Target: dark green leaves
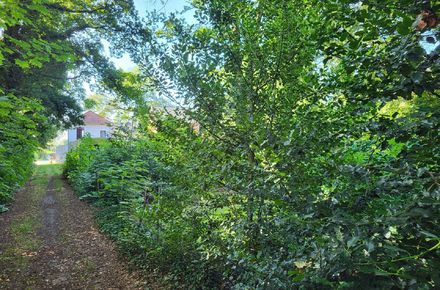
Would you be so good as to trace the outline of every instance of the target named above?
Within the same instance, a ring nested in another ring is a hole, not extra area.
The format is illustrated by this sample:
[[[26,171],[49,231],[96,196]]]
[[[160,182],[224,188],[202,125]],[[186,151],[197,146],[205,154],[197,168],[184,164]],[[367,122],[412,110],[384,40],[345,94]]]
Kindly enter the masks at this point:
[[[127,86],[127,104],[134,99],[141,125],[137,138],[118,137],[111,148],[89,154],[93,162],[83,161],[84,167],[71,160],[73,180],[81,191],[99,192],[104,201],[112,203],[119,213],[102,223],[134,258],[146,264],[172,273],[173,281],[183,281],[191,288],[277,289],[429,288],[440,284],[438,247],[439,217],[439,113],[438,50],[428,54],[421,35],[411,25],[425,4],[420,1],[280,1],[195,1],[198,25],[190,26],[173,16],[164,18],[161,25],[156,14],[150,16],[148,29],[153,35],[140,51],[132,51],[141,65],[141,75],[147,77],[163,95],[178,95],[184,102],[187,115],[180,118],[147,115],[136,86]],[[192,132],[184,118],[200,125],[200,131]],[[114,74],[109,74],[117,85],[119,78]]]

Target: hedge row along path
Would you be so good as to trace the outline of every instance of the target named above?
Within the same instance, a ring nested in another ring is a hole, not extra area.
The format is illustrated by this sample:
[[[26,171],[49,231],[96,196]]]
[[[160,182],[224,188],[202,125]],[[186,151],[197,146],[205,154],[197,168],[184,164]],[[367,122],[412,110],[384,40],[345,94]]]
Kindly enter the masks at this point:
[[[73,192],[61,177],[59,165],[37,166],[37,171],[25,187],[16,194],[14,203],[7,213],[0,215],[0,289],[158,289],[143,281],[140,274],[129,271],[125,262],[120,260],[114,245],[97,230],[92,210],[89,206],[74,196]]]

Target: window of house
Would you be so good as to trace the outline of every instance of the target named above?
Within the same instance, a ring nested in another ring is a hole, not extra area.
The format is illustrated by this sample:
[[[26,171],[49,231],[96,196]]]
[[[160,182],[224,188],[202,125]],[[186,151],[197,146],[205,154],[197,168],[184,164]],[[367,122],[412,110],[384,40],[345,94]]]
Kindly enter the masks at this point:
[[[101,130],[100,133],[100,137],[103,138],[107,138],[107,132],[105,130]]]

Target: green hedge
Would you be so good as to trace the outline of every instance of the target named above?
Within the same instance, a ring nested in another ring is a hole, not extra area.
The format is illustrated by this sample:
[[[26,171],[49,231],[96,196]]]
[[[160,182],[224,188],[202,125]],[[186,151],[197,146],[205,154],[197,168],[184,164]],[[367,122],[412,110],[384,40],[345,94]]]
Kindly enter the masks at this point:
[[[230,179],[225,183],[218,183],[214,163],[221,161],[221,154],[216,150],[215,143],[171,122],[163,122],[158,133],[138,139],[115,138],[110,142],[95,147],[92,139],[84,138],[76,148],[69,152],[65,166],[65,171],[70,182],[82,199],[90,200],[99,208],[98,221],[103,230],[117,242],[123,252],[141,267],[167,274],[168,282],[189,289],[258,289],[329,288],[350,289],[354,287],[382,288],[408,286],[412,283],[425,290],[440,281],[439,236],[440,229],[436,219],[440,214],[437,193],[418,195],[420,188],[417,178],[410,182],[398,173],[381,172],[376,182],[383,184],[383,190],[369,200],[362,200],[355,196],[347,196],[345,202],[340,196],[340,202],[325,198],[321,201],[313,200],[300,206],[277,198],[275,194],[262,205],[270,211],[261,224],[248,221],[247,197],[229,187],[239,175],[240,168],[228,169],[236,175],[222,175]],[[399,142],[390,141],[384,149],[368,152],[366,148],[372,148],[372,140],[360,139],[352,142],[352,149],[343,153],[348,171],[357,168],[351,164],[362,163],[361,153],[369,154],[379,164],[396,162],[404,147]],[[340,175],[337,180],[357,181],[356,187],[372,184],[361,175],[354,173],[348,176]],[[394,190],[406,187],[406,193]],[[323,187],[323,192],[331,190]]]
[[[5,204],[11,201],[14,192],[27,181],[32,172],[34,156],[40,145],[41,130],[38,126],[48,120],[41,113],[43,108],[37,101],[26,98],[19,98],[9,95],[0,97],[0,192],[0,211],[6,210]]]

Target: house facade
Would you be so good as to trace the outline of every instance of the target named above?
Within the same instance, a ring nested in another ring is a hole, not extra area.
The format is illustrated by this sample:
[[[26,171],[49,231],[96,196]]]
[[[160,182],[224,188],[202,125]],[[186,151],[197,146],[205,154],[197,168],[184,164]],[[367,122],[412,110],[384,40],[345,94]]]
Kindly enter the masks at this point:
[[[97,114],[91,111],[87,111],[84,115],[84,125],[69,129],[67,133],[68,145],[69,149],[74,145],[76,141],[88,135],[92,138],[110,138],[113,131],[112,125],[109,120],[104,117]]]

